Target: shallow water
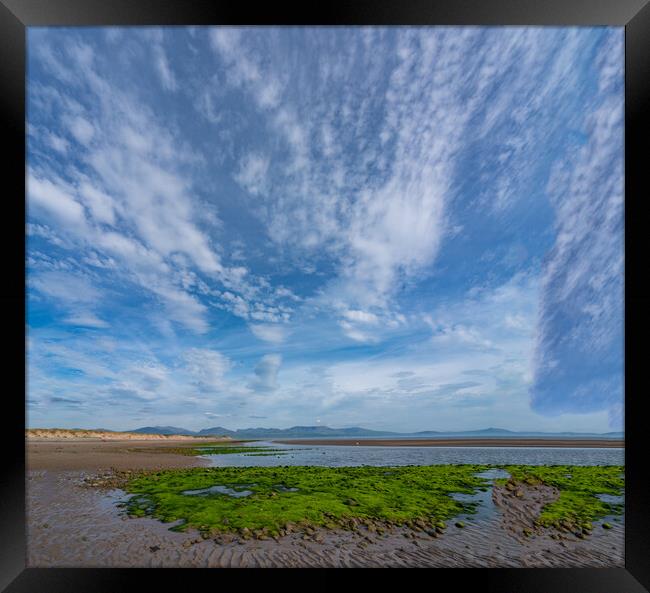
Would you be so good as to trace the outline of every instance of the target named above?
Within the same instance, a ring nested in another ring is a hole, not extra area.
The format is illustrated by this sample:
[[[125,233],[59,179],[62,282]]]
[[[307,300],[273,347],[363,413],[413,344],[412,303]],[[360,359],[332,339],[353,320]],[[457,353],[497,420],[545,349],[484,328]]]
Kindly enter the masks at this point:
[[[214,494],[218,494],[227,495],[236,498],[240,498],[249,496],[253,493],[251,490],[232,488],[222,485],[215,485],[204,489],[183,491],[181,494],[191,496],[208,496]]]
[[[496,507],[493,500],[492,491],[494,480],[502,478],[509,478],[510,474],[504,470],[495,468],[482,472],[476,473],[475,476],[488,479],[490,483],[486,491],[478,490],[473,494],[457,493],[449,494],[452,498],[460,502],[474,504],[474,513],[464,513],[457,516],[457,520],[484,521],[493,519],[496,515]]]
[[[368,465],[373,466],[433,465],[441,464],[552,465],[624,465],[624,449],[608,448],[571,448],[495,447],[439,447],[407,446],[391,447],[355,445],[351,446],[317,445],[294,445],[256,441],[246,445],[256,447],[267,446],[283,450],[277,455],[254,456],[243,454],[215,455],[201,455],[210,461],[211,465],[221,467],[310,465],[335,467]]]
[[[624,504],[624,494],[619,495],[603,494],[596,494],[597,497],[602,501],[609,504],[619,505]]]

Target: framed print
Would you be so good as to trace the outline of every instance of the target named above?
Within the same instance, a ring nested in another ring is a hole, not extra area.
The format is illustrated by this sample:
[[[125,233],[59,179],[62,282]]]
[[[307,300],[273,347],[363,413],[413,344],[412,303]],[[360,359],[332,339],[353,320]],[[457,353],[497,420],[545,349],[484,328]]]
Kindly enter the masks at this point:
[[[610,6],[565,2],[531,2],[363,4],[307,13],[186,4],[2,1],[2,79],[6,179],[14,181],[5,231],[8,374],[16,379],[10,450],[3,487],[2,585],[6,591],[120,590],[137,587],[131,568],[165,569],[164,584],[178,588],[212,572],[169,569],[230,568],[234,578],[252,568],[409,568],[443,568],[450,587],[459,581],[493,591],[640,591],[650,587],[646,472],[643,461],[643,345],[647,297],[643,282],[645,169],[641,140],[647,137],[649,7],[640,0]]]

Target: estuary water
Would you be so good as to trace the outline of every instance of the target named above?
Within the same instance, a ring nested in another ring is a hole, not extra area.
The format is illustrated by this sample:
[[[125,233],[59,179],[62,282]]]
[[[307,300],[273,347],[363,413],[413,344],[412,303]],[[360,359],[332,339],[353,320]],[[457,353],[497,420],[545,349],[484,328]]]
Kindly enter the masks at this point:
[[[224,467],[305,465],[337,467],[350,466],[390,466],[456,464],[483,464],[506,465],[512,464],[543,465],[624,465],[624,448],[575,448],[489,447],[366,446],[362,445],[295,445],[256,441],[247,444],[256,447],[270,447],[263,454],[253,453],[208,455],[201,456],[209,460],[212,466]]]

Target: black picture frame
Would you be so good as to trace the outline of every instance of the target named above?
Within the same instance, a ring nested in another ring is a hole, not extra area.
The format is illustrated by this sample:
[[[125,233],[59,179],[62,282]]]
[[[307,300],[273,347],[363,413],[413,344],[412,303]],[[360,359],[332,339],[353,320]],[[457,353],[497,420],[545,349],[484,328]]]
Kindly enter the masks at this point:
[[[650,498],[644,453],[645,417],[642,400],[649,394],[643,343],[649,329],[650,291],[645,288],[647,218],[645,203],[650,196],[646,160],[650,98],[650,7],[647,0],[402,0],[360,1],[322,5],[265,3],[256,8],[244,3],[218,3],[205,0],[0,0],[0,141],[4,146],[2,164],[3,199],[2,234],[3,279],[1,293],[3,318],[5,378],[12,378],[3,400],[6,415],[3,431],[8,437],[0,480],[0,589],[12,593],[39,591],[43,592],[153,590],[152,572],[130,569],[26,569],[24,400],[18,394],[25,391],[25,353],[18,344],[25,344],[25,72],[26,26],[258,24],[385,25],[612,25],[625,27],[625,166],[626,170],[625,217],[626,275],[625,281],[626,491],[625,569],[463,569],[440,571],[433,577],[437,588],[447,589],[444,582],[485,592],[549,592],[634,593],[650,589]],[[188,589],[195,579],[209,577],[214,587],[215,577],[204,570],[166,569],[155,589]],[[282,582],[268,572],[263,576],[266,587]],[[224,575],[219,572],[219,586],[225,586]],[[242,571],[235,571],[241,587]]]

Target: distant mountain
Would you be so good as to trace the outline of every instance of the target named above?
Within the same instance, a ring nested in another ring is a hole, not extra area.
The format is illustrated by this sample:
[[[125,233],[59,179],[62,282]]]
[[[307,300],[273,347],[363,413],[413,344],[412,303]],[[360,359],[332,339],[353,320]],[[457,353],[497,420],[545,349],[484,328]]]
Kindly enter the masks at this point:
[[[146,434],[175,435],[195,435],[196,433],[192,431],[182,428],[169,426],[158,426],[154,427],[143,427],[136,429],[128,431],[127,432]]]
[[[196,431],[170,426],[150,426],[136,429],[128,432],[147,434],[176,435],[212,436],[228,436],[234,439],[269,439],[319,437],[410,437],[414,438],[483,437],[520,438],[524,437],[553,438],[561,437],[572,438],[604,438],[623,439],[625,434],[621,432],[597,433],[553,432],[530,432],[524,431],[518,432],[492,427],[484,429],[467,431],[422,431],[411,433],[404,433],[372,430],[359,427],[339,428],[332,428],[325,426],[296,426],[285,429],[257,427],[233,430],[218,426]]]
[[[197,434],[200,436],[230,436],[235,439],[258,438],[289,438],[320,437],[373,436],[377,437],[382,436],[395,436],[399,433],[384,431],[375,431],[358,427],[335,429],[324,426],[296,426],[287,429],[267,428],[249,428],[245,429],[229,430],[222,427],[214,427],[201,430]]]

